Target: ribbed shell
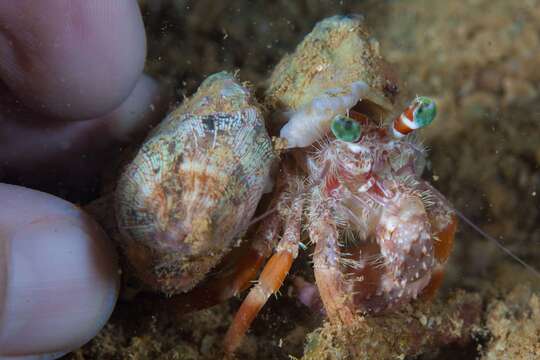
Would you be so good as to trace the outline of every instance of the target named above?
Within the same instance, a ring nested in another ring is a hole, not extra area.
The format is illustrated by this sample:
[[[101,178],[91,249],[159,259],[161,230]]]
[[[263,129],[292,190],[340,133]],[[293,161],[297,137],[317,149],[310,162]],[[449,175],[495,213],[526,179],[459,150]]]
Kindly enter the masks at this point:
[[[274,157],[271,141],[266,131],[261,113],[247,90],[236,82],[230,74],[220,73],[207,78],[195,95],[167,117],[152,133],[121,177],[116,191],[116,213],[126,255],[141,280],[152,287],[170,294],[189,290],[199,282],[221,259],[246,229],[253,215],[268,180],[270,168]]]

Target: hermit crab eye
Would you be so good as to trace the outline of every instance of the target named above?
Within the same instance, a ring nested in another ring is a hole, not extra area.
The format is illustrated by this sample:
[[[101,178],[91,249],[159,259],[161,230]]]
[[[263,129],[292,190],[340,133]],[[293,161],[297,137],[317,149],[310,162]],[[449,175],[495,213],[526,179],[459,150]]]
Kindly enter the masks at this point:
[[[414,112],[413,117],[413,121],[418,128],[424,127],[432,123],[436,115],[436,106],[435,101],[427,97],[418,97],[416,100],[418,106]]]
[[[343,115],[337,115],[332,121],[331,126],[331,130],[337,139],[347,142],[355,142],[359,140],[361,135],[361,126],[358,122],[351,118]]]

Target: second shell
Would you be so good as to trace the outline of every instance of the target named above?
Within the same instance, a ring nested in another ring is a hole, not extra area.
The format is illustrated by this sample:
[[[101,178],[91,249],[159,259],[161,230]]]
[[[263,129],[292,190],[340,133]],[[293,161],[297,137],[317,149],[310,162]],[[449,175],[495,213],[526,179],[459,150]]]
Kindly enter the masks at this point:
[[[152,288],[170,294],[191,290],[218,263],[247,228],[265,187],[269,181],[269,174],[274,158],[271,141],[266,131],[263,119],[256,102],[245,87],[241,86],[229,73],[218,73],[207,78],[196,93],[168,116],[149,136],[135,157],[122,174],[116,192],[116,213],[124,251],[138,278]]]

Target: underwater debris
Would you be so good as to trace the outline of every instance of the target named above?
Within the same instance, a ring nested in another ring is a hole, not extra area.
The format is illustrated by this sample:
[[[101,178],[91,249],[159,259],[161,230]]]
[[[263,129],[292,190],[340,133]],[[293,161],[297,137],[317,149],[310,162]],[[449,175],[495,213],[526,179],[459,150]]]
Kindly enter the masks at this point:
[[[458,291],[445,301],[437,300],[432,303],[424,302],[416,302],[400,310],[382,316],[370,317],[359,317],[351,326],[344,326],[327,322],[320,328],[308,335],[302,360],[317,360],[368,359],[387,360],[404,359],[408,356],[416,356],[452,344],[464,345],[471,341],[475,330],[480,327],[482,316],[482,301],[479,294]]]
[[[488,305],[486,319],[486,329],[489,333],[491,338],[483,350],[482,360],[509,359],[518,359],[529,360],[540,359],[540,294],[532,291],[530,287],[523,285],[518,285],[501,299],[492,300]]]

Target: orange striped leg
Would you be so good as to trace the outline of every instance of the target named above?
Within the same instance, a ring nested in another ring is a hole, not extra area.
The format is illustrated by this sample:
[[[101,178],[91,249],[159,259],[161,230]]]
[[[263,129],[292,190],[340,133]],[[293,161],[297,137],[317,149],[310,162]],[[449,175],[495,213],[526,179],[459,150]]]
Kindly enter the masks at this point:
[[[340,259],[338,238],[339,234],[336,225],[329,209],[325,209],[322,214],[316,221],[309,224],[311,241],[317,244],[314,255],[314,268],[316,283],[327,314],[331,321],[339,321],[345,324],[352,324],[355,312],[352,295],[345,275],[340,268]]]
[[[275,254],[271,257],[265,266],[259,278],[258,282],[250,291],[237,312],[234,319],[225,336],[224,343],[224,349],[226,353],[232,353],[237,349],[255,317],[263,307],[270,295],[277,292],[281,286],[298,253],[298,246],[300,239],[302,211],[303,209],[303,195],[294,200],[285,224],[284,234],[277,246]]]

